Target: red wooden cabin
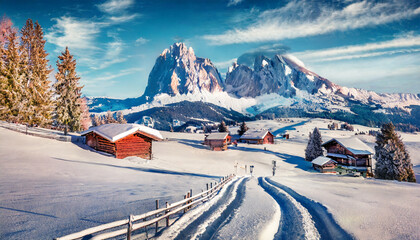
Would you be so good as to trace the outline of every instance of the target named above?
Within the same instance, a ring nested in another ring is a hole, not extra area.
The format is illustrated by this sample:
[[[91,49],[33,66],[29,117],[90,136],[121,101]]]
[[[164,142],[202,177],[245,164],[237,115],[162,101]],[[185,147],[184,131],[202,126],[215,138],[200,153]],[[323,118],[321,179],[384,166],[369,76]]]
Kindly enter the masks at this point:
[[[243,134],[240,138],[239,141],[244,143],[255,144],[273,144],[274,142],[274,136],[270,131],[266,130],[261,130],[263,131],[248,131]]]
[[[228,149],[227,146],[227,145],[231,143],[231,136],[226,132],[222,133],[213,133],[206,136],[204,140],[204,145],[208,145],[212,151],[223,151]]]
[[[365,171],[369,174],[371,174],[373,150],[368,146],[356,137],[350,138],[334,138],[326,142],[322,145],[327,151],[327,157],[328,157],[338,162],[338,164],[345,166],[350,166],[360,171],[365,172]]]
[[[86,136],[86,144],[96,150],[106,152],[114,155],[120,159],[130,156],[136,156],[147,159],[151,159],[152,153],[152,141],[157,140],[162,140],[162,136],[158,131],[142,125],[134,124],[118,124],[114,123],[112,124],[106,124],[91,128],[86,131],[82,132],[82,136]]]

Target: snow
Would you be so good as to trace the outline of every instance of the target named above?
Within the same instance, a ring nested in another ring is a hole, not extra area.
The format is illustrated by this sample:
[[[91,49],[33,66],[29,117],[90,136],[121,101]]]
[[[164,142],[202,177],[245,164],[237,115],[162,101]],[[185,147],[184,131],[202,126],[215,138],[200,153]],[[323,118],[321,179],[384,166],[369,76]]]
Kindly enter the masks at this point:
[[[290,75],[292,72],[291,68],[289,66],[285,65],[285,75]]]
[[[268,65],[268,63],[264,58],[262,61],[262,67],[264,67]]]
[[[297,65],[303,68],[305,68],[305,67],[304,63],[295,56],[290,54],[285,54],[287,55],[282,55],[293,62]]]
[[[241,139],[262,139],[267,135],[269,131],[268,130],[264,130],[258,131],[249,130],[243,134],[240,138]]]
[[[287,130],[290,140],[276,139],[276,144],[264,145],[237,144],[222,152],[211,151],[201,144],[205,136],[200,134],[161,132],[162,137],[167,140],[153,143],[153,159],[149,161],[134,157],[119,159],[102,154],[82,145],[35,137],[0,128],[0,203],[0,235],[2,239],[50,239],[105,223],[126,218],[130,214],[140,214],[154,209],[155,199],[160,199],[160,203],[180,201],[189,189],[198,192],[218,176],[223,176],[236,172],[238,176],[249,176],[249,166],[254,165],[254,176],[272,176],[272,160],[277,160],[277,174],[272,179],[292,189],[298,193],[324,205],[340,225],[357,239],[420,239],[420,204],[420,184],[350,177],[319,173],[313,170],[310,162],[304,161],[303,157],[309,134],[315,126],[319,128],[324,141],[333,138],[349,138],[359,131],[379,130],[354,124],[355,132],[330,130],[326,127],[332,121],[327,119],[289,118],[280,120],[267,120],[245,123],[252,129],[268,129],[273,132]],[[278,216],[274,218],[265,213],[276,211],[273,201],[251,180],[246,183],[246,189],[243,201],[234,213],[229,223],[220,229],[220,236],[245,237],[235,231],[237,225],[254,226],[255,232],[249,235],[251,239],[267,235],[272,236]],[[420,135],[400,133],[411,157],[417,177],[420,172]],[[367,135],[357,135],[358,139],[373,148],[375,138]],[[245,216],[257,216],[255,223]]]
[[[321,156],[318,157],[313,160],[312,159],[312,164],[319,165],[317,166],[322,166],[327,163],[331,161],[332,161],[336,162],[335,161],[327,157]]]
[[[157,141],[158,140],[162,140],[163,138],[159,131],[148,127],[143,125],[135,124],[123,124],[113,123],[109,124],[104,124],[99,126],[93,127],[81,133],[82,136],[90,132],[94,132],[99,135],[107,139],[112,142],[118,141],[118,140],[130,135],[138,131],[142,132],[155,137]]]
[[[226,138],[229,134],[230,133],[225,132],[227,133],[213,133],[209,134],[206,138],[208,140],[222,140]]]
[[[324,145],[330,142],[335,140],[336,141],[342,146],[346,148],[351,152],[356,155],[369,154],[373,154],[374,151],[368,146],[356,137],[352,137],[350,138],[334,138],[328,141],[323,144]]]

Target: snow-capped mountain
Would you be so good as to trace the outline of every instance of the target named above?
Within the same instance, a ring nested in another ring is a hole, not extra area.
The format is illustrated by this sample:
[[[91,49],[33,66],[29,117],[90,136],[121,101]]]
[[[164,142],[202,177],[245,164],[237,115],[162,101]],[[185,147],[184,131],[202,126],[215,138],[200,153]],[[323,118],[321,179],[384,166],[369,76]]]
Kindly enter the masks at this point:
[[[266,94],[275,93],[285,97],[295,97],[298,90],[302,90],[311,94],[320,93],[329,93],[333,92],[337,89],[336,85],[305,68],[303,64],[291,55],[277,55],[270,59],[264,56],[260,56],[256,57],[253,70],[249,66],[235,64],[230,68],[227,74],[225,83],[227,91],[234,94],[239,97],[254,97]]]
[[[291,55],[277,55],[270,59],[264,56],[257,56],[252,67],[235,64],[229,68],[224,83],[217,69],[209,59],[196,57],[192,48],[188,48],[184,43],[175,43],[169,49],[165,49],[158,57],[148,79],[148,84],[144,93],[141,97],[123,100],[102,98],[94,98],[89,101],[91,111],[100,112],[121,110],[133,122],[137,122],[143,116],[151,116],[157,120],[161,129],[169,130],[172,121],[181,119],[186,122],[190,119],[206,119],[206,121],[220,121],[220,117],[229,111],[235,112],[225,116],[225,121],[238,121],[255,117],[318,117],[331,118],[355,123],[375,125],[391,121],[399,123],[410,124],[420,127],[420,95],[412,94],[382,94],[366,90],[339,86],[311,71],[298,59]],[[215,106],[222,107],[216,111]],[[198,112],[193,110],[200,108]]]
[[[223,91],[221,76],[216,68],[209,59],[196,57],[195,53],[191,47],[188,48],[184,43],[174,43],[169,49],[165,49],[156,60],[156,62],[149,76],[148,83],[144,95],[147,99],[156,96],[154,95],[165,93],[173,96],[178,94],[197,93],[205,91],[210,93]]]

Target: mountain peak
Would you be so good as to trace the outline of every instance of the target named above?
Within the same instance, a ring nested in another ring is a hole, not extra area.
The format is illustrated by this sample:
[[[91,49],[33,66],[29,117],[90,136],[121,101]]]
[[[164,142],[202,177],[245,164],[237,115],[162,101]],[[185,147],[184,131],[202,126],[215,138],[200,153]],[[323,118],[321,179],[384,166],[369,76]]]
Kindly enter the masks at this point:
[[[194,93],[205,91],[209,92],[222,91],[222,82],[220,74],[209,59],[200,58],[195,55],[193,48],[189,47],[189,48],[182,42],[172,44],[169,49],[165,49],[156,60],[156,62],[149,76],[148,85],[143,96],[149,97],[153,97],[158,94],[163,93],[171,95]]]

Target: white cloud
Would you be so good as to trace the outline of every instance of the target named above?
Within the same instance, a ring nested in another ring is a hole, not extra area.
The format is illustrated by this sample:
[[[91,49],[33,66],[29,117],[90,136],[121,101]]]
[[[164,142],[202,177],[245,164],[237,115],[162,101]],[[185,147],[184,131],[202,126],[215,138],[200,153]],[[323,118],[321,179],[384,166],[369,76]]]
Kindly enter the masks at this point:
[[[244,1],[242,0],[229,0],[228,4],[226,5],[229,6],[235,6]]]
[[[141,45],[146,44],[149,40],[142,37],[138,37],[140,38],[136,39],[135,43],[137,44],[135,45]]]
[[[322,1],[295,1],[290,2],[283,7],[262,12],[251,25],[241,29],[235,29],[229,30],[221,34],[203,36],[203,38],[209,41],[214,45],[221,45],[241,43],[272,41],[318,35],[336,31],[341,31],[379,25],[413,17],[414,16],[420,14],[420,7],[414,8],[404,1],[394,1],[375,3],[374,2],[362,1],[351,3],[341,9],[334,8],[323,5]]]
[[[101,4],[97,5],[98,9],[103,12],[110,14],[114,14],[123,12],[128,9],[132,6],[134,5],[134,0],[109,0]]]
[[[54,19],[56,23],[45,35],[46,39],[51,43],[56,45],[63,49],[67,46],[71,49],[77,50],[92,49],[96,49],[95,40],[96,36],[100,33],[100,24],[92,21],[84,20],[78,20],[74,18],[70,17],[63,16],[63,17]]]
[[[231,65],[235,62],[237,62],[237,58],[234,58],[226,61],[220,62],[214,62],[213,64],[219,69],[225,69],[231,66],[233,66]]]
[[[122,23],[131,21],[141,16],[142,15],[138,14],[134,13],[136,14],[126,14],[119,16],[113,16],[109,17],[109,20],[114,23]]]
[[[308,60],[315,59],[318,61],[331,61],[351,59],[370,57],[383,55],[387,55],[399,53],[405,53],[416,52],[420,49],[409,49],[420,47],[420,36],[415,36],[409,35],[407,36],[400,37],[387,41],[357,45],[348,46],[333,48],[302,52],[298,52],[292,53],[295,55],[304,60]],[[385,49],[398,49],[396,50],[378,51]]]
[[[88,84],[96,84],[99,82],[107,81],[128,75],[133,74],[137,72],[143,71],[143,68],[131,68],[127,69],[124,69],[120,71],[117,73],[111,74],[113,73],[107,73],[97,77],[89,78],[85,79],[85,82]]]

